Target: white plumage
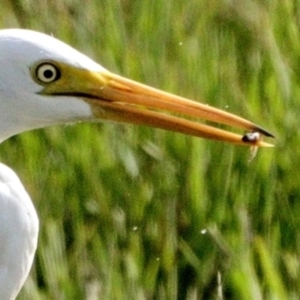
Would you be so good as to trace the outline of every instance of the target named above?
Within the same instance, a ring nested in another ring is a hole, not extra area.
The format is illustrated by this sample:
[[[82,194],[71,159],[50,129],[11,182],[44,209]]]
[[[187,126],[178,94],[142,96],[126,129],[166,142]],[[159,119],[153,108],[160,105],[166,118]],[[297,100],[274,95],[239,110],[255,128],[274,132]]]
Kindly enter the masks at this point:
[[[27,277],[33,260],[37,245],[39,221],[37,215],[30,198],[21,183],[17,176],[11,169],[4,165],[0,164],[0,241],[0,299],[14,299],[18,293]]]

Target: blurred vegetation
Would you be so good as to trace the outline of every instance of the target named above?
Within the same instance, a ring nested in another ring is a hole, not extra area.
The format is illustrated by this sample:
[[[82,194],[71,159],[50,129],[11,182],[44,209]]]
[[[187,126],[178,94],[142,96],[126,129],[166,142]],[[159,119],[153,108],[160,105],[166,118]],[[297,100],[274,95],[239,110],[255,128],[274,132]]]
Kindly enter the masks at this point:
[[[299,98],[299,72],[300,50],[299,27],[300,1],[202,0],[181,1],[123,0],[67,0],[63,1],[3,0],[0,11],[0,24],[2,28],[16,27],[33,29],[54,35],[90,56],[112,71],[167,91],[210,104],[248,118],[272,131],[277,136],[275,149],[261,149],[254,161],[248,163],[248,149],[157,130],[119,124],[83,124],[75,126],[56,127],[23,134],[12,138],[1,145],[0,159],[19,174],[34,202],[41,220],[39,246],[32,271],[18,299],[22,300],[59,299],[189,299],[300,299],[300,289],[300,181],[298,177],[300,163]]]

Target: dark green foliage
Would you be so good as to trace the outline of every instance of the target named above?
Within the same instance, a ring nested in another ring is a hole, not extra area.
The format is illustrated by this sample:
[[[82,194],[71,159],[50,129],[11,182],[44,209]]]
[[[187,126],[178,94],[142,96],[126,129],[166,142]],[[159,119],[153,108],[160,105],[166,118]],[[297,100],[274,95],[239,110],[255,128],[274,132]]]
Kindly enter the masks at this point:
[[[161,89],[210,104],[248,118],[268,129],[276,135],[276,147],[272,149],[261,149],[253,161],[248,163],[248,149],[157,130],[117,124],[84,124],[52,128],[23,134],[12,138],[1,145],[1,160],[16,170],[33,199],[41,220],[39,247],[31,274],[18,300],[60,299],[89,299],[297,299],[300,292],[300,181],[299,177],[300,157],[299,147],[300,137],[299,64],[300,58],[299,19],[299,3],[295,1],[239,1],[205,0],[201,1],[103,0],[32,1],[6,0],[1,4],[0,26],[30,28],[52,34],[92,57],[110,70]]]

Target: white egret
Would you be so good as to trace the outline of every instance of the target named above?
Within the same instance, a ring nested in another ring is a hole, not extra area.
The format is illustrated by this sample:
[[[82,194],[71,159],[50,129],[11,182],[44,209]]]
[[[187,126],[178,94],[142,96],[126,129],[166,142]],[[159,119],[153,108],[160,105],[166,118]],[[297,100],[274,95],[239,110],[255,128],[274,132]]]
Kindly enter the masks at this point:
[[[263,135],[272,136],[271,134],[247,120],[214,108],[157,90],[111,73],[95,62],[57,39],[44,34],[28,30],[12,29],[0,30],[0,143],[11,136],[29,130],[59,124],[80,121],[90,121],[106,119],[150,126],[180,132],[186,134],[244,145],[265,146],[272,146],[258,139],[248,138],[179,117],[172,116],[166,113],[176,113],[188,117],[205,119],[214,122],[239,127],[251,132],[258,132]],[[26,280],[32,264],[37,245],[39,223],[35,209],[27,193],[15,173],[5,165],[0,164],[0,300],[14,300]]]

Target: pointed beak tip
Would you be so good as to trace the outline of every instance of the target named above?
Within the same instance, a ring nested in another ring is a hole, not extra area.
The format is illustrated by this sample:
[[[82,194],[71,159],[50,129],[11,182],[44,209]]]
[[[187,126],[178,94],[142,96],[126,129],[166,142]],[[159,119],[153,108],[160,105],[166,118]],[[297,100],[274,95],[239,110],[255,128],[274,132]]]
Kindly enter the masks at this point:
[[[264,135],[268,137],[275,138],[275,136],[271,133],[264,129],[260,127],[259,127],[255,129],[257,130],[255,131],[257,131]]]
[[[261,147],[270,148],[272,148],[276,146],[274,144],[264,143],[266,142],[262,142],[258,145]]]

